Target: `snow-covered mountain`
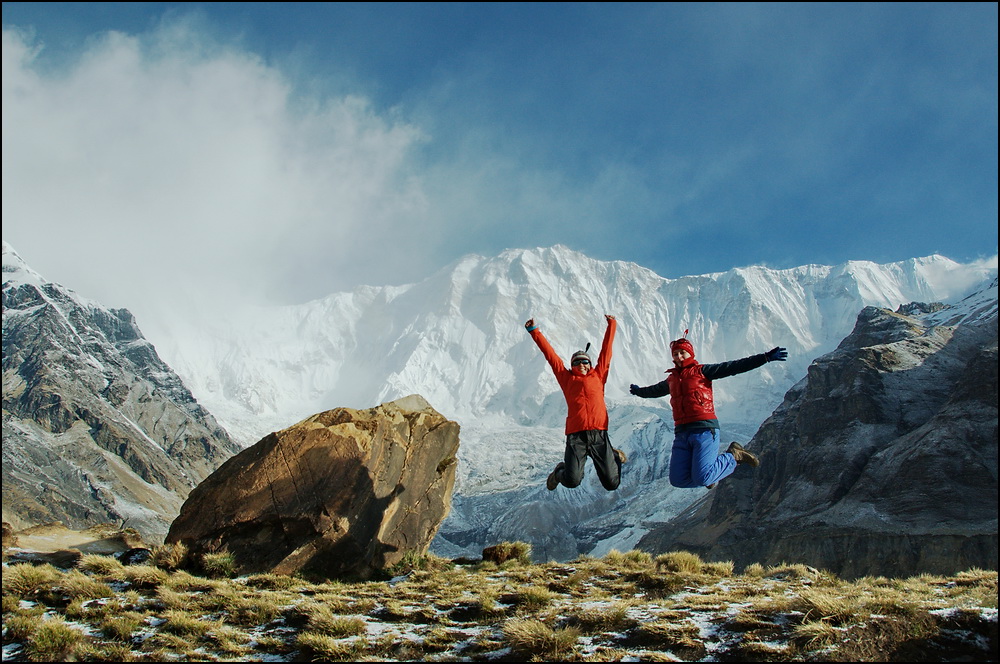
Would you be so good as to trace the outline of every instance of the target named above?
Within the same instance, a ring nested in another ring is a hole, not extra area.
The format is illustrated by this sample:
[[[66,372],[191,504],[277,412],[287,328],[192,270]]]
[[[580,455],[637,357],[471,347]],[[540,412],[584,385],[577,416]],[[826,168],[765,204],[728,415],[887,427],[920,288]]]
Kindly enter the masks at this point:
[[[698,490],[673,490],[665,480],[672,430],[666,401],[631,398],[627,385],[657,383],[670,365],[668,343],[688,329],[699,360],[709,362],[742,357],[780,345],[789,349],[789,360],[716,383],[717,410],[726,440],[747,441],[815,358],[830,351],[850,332],[861,309],[870,305],[893,308],[909,302],[957,301],[997,274],[995,264],[960,264],[938,255],[882,265],[866,262],[776,270],[758,266],[718,273],[667,280],[634,263],[596,261],[562,246],[543,249],[509,250],[495,257],[467,256],[417,284],[399,287],[364,287],[297,306],[261,308],[218,322],[185,328],[179,323],[148,332],[160,353],[236,440],[246,445],[317,412],[338,406],[365,408],[418,392],[437,410],[463,425],[454,508],[432,548],[445,555],[477,555],[483,546],[508,538],[532,542],[537,558],[560,558],[632,546],[645,532],[643,520],[664,521],[700,495]],[[563,454],[565,403],[552,375],[522,326],[532,316],[564,359],[588,342],[599,348],[608,312],[620,321],[607,391],[612,420],[611,441],[630,455],[620,490],[609,494],[600,488],[591,469],[580,489],[546,492],[543,479]]]
[[[604,331],[604,313],[615,314],[620,322],[607,397],[614,401],[629,400],[627,384],[656,382],[670,365],[668,343],[687,329],[702,362],[722,361],[781,345],[789,348],[789,362],[769,365],[737,386],[735,377],[718,387],[717,399],[727,422],[758,424],[813,358],[834,348],[851,329],[858,311],[866,305],[893,307],[912,301],[949,301],[963,296],[996,273],[995,267],[958,264],[940,255],[883,265],[866,262],[776,270],[760,267],[739,268],[721,273],[667,280],[634,263],[596,261],[559,245],[550,249],[509,250],[496,257],[467,256],[420,283],[399,287],[363,287],[300,305],[256,309],[220,322],[200,321],[197,328],[181,325],[149,332],[159,351],[237,440],[248,446],[269,432],[332,405],[363,407],[418,392],[442,412],[464,423],[560,426],[564,412],[556,384],[522,325],[533,316],[559,352],[566,356],[589,341],[598,347]]]

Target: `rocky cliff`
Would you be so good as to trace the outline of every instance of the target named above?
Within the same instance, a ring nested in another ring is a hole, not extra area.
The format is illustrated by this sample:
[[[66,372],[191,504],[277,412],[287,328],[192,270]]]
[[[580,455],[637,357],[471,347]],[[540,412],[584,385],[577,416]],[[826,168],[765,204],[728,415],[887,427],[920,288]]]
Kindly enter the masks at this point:
[[[3,258],[3,519],[18,528],[59,520],[74,530],[108,522],[125,523],[153,542],[162,538],[190,490],[239,449],[144,338],[130,312],[124,309],[107,309],[35,274],[5,244]]]
[[[293,426],[271,434],[224,464],[192,492],[170,529],[166,542],[183,542],[192,554],[229,553],[243,572],[307,573],[333,577],[368,577],[401,561],[407,553],[424,554],[450,508],[459,446],[459,425],[436,412],[422,397],[413,395],[368,410],[339,408],[314,415]]]
[[[747,446],[762,458],[759,469],[738,468],[734,475],[667,524],[654,529],[641,540],[638,547],[654,552],[685,548],[713,560],[732,560],[739,566],[797,560],[848,577],[952,572],[972,567],[997,568],[997,292],[995,279],[991,287],[957,307],[913,305],[894,311],[872,307],[862,310],[854,330],[835,351],[817,359]]]

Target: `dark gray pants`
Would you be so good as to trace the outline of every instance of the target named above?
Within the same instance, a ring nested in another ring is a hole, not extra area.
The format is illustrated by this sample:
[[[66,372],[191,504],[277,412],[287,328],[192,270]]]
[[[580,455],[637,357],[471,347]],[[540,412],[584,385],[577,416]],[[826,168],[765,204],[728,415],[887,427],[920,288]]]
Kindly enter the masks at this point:
[[[560,483],[569,488],[575,488],[582,482],[587,456],[592,459],[599,479],[604,488],[609,491],[617,489],[620,483],[621,465],[614,453],[606,430],[585,430],[567,435],[564,466],[556,470],[556,476]]]

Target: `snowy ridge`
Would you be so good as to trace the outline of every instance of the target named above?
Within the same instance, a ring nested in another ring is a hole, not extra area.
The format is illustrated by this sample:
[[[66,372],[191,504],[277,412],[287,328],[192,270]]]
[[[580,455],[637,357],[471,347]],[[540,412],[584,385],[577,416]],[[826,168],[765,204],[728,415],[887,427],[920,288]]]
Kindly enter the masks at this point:
[[[6,241],[2,242],[2,264],[3,282],[5,283],[9,281],[39,286],[47,282],[35,271],[29,267]]]
[[[44,286],[49,286],[59,293],[65,296],[75,304],[94,309],[107,310],[102,305],[95,301],[82,296],[71,289],[59,284],[49,281],[27,264],[7,241],[2,241],[2,265],[3,283],[15,286],[22,284],[34,286],[40,289]],[[47,303],[58,308],[65,316],[65,311],[56,300],[49,298]]]
[[[998,313],[998,281],[995,277],[991,283],[957,302],[952,306],[924,317],[928,325],[940,325],[951,326],[985,321],[991,318],[996,318]]]
[[[813,358],[832,349],[850,331],[861,308],[872,305],[894,308],[912,301],[946,301],[966,295],[985,279],[995,276],[995,267],[959,264],[938,255],[883,265],[866,262],[777,270],[755,267],[669,280],[633,263],[596,261],[559,245],[550,249],[509,250],[496,257],[467,256],[420,283],[404,287],[365,287],[296,306],[257,310],[206,329],[179,328],[149,331],[158,349],[206,407],[245,445],[321,410],[337,406],[366,407],[418,392],[438,410],[464,424],[561,426],[563,403],[554,379],[522,326],[532,316],[564,359],[588,342],[599,348],[604,330],[603,313],[616,314],[619,324],[607,394],[610,400],[636,403],[627,393],[628,383],[652,384],[668,369],[667,345],[687,328],[701,362],[735,359],[780,345],[789,348],[789,363],[767,366],[741,381],[739,376],[718,385],[717,397],[724,418],[739,422],[761,422]]]
[[[365,287],[296,306],[258,310],[205,331],[195,328],[152,331],[158,349],[220,422],[245,446],[312,414],[338,406],[366,408],[413,393],[421,393],[434,408],[463,425],[455,500],[434,548],[443,555],[478,555],[481,545],[512,538],[531,542],[540,558],[573,556],[592,547],[627,546],[646,534],[641,522],[666,520],[702,492],[672,490],[666,479],[673,425],[666,401],[629,396],[627,385],[659,383],[669,365],[668,343],[688,329],[700,361],[715,362],[757,354],[778,345],[788,348],[790,360],[716,382],[715,391],[724,442],[749,440],[814,358],[834,349],[851,330],[862,308],[872,305],[894,309],[912,301],[946,301],[966,296],[997,275],[995,262],[960,264],[938,255],[883,265],[860,261],[834,266],[809,265],[780,271],[758,266],[669,280],[633,263],[597,261],[560,245],[547,249],[508,250],[495,257],[466,256],[417,284],[388,288]],[[522,325],[533,317],[564,360],[588,342],[599,350],[605,327],[604,313],[614,314],[619,322],[607,391],[613,443],[630,456],[622,487],[611,495],[603,491],[590,469],[580,489],[546,492],[543,480],[563,454],[565,403],[551,372]]]

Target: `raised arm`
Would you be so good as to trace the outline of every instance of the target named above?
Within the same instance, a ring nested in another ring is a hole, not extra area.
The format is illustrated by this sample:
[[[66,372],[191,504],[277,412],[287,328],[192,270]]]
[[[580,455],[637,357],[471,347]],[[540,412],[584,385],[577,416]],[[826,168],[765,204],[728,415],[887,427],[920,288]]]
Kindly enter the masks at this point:
[[[607,326],[602,345],[596,369],[602,379],[606,382],[609,371],[612,354],[612,347],[617,325],[615,316],[606,314]]]
[[[525,327],[534,341],[541,351],[545,359],[550,366],[557,379],[561,379],[562,375],[568,371],[565,366],[564,362],[552,347],[532,318],[525,323]]]

